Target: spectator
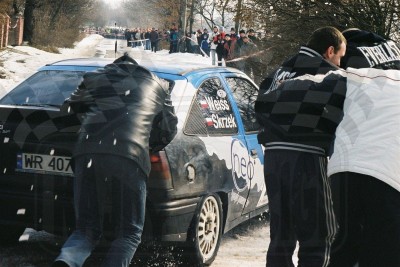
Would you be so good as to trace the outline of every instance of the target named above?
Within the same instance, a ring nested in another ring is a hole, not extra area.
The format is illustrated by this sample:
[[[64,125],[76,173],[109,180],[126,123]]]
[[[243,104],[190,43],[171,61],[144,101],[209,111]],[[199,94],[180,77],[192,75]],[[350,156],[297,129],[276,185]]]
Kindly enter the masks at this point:
[[[199,47],[198,40],[196,32],[193,32],[191,36],[191,41],[192,53],[194,53],[199,54],[200,52],[199,51]]]
[[[257,60],[256,56],[251,56],[254,54],[258,51],[257,46],[249,40],[248,36],[244,35],[241,37],[242,43],[240,50],[239,56],[241,59],[238,63],[238,67],[241,71],[245,72],[248,76],[253,77],[253,61]]]
[[[151,50],[151,51],[156,53],[158,49],[158,43],[160,38],[159,37],[158,31],[153,27],[150,33]]]
[[[202,33],[201,29],[198,29],[196,33],[197,38],[197,42],[200,47],[200,45],[202,40],[202,36],[203,32]]]
[[[258,47],[260,46],[260,42],[259,38],[255,35],[255,31],[253,29],[249,29],[247,34],[249,39],[250,39],[251,43],[252,42]]]
[[[231,40],[236,42],[239,38],[239,37],[236,33],[235,28],[231,28],[230,33],[230,40]]]
[[[237,41],[236,40],[235,51],[235,55],[233,56],[238,57],[240,56],[240,50],[243,43],[243,38],[246,34],[245,35],[245,30],[240,30],[239,33],[239,37]]]
[[[124,36],[125,34],[125,38],[127,42],[127,47],[131,46],[130,45],[129,42],[131,39],[131,34],[129,29],[127,29],[129,28],[125,29]]]
[[[169,41],[170,39],[170,48],[169,53],[176,53],[178,51],[178,47],[179,35],[177,26],[174,23],[173,26],[170,30]]]
[[[151,50],[151,48],[150,33],[152,29],[148,28],[144,35],[145,40],[146,38],[145,45],[145,49],[147,50]]]
[[[216,41],[215,39],[214,43],[216,46],[216,51],[218,62],[218,66],[222,66],[223,64],[223,56],[225,51],[224,50],[225,42],[226,42],[224,37],[226,36],[221,32],[220,34],[216,36]]]
[[[72,95],[68,102],[72,110],[79,114],[84,113],[82,126],[73,156],[75,179],[74,195],[76,215],[76,229],[65,243],[53,266],[82,266],[101,238],[104,213],[104,200],[109,196],[112,200],[112,216],[114,224],[115,235],[102,266],[124,266],[128,267],[140,242],[144,224],[146,196],[146,182],[150,169],[149,150],[155,149],[154,144],[159,150],[175,136],[177,120],[171,103],[167,84],[158,78],[148,70],[140,66],[126,54],[101,70],[86,73],[81,84]],[[153,125],[162,125],[156,132]]]
[[[213,28],[213,31],[210,36],[210,52],[212,61],[212,65],[216,65],[216,50],[217,44],[216,46],[215,42],[217,39],[217,35],[219,34],[217,25],[216,27],[215,25]]]
[[[191,36],[190,32],[187,32],[185,36],[185,52],[192,53],[193,53],[192,49],[191,40],[190,41]]]
[[[225,61],[228,61],[233,59],[234,57],[234,48],[236,40],[232,40],[231,36],[230,34],[226,34],[225,36],[224,53],[223,53]]]
[[[267,253],[267,267],[280,267],[293,266],[292,257],[298,240],[299,244],[298,266],[326,266],[329,261],[329,252],[337,230],[336,220],[334,215],[329,184],[326,172],[327,156],[333,140],[336,127],[343,113],[340,108],[344,98],[344,90],[325,92],[323,86],[309,88],[310,82],[303,83],[301,79],[286,80],[306,74],[314,75],[319,74],[324,74],[331,70],[337,70],[341,59],[344,55],[346,50],[346,40],[340,31],[333,27],[322,27],[313,32],[306,45],[301,47],[299,53],[285,62],[261,83],[259,92],[255,105],[256,116],[262,128],[258,135],[258,142],[265,146],[264,165],[265,181],[269,200],[271,241]]]
[[[204,29],[204,31],[201,37],[200,47],[203,52],[202,54],[203,56],[206,55],[209,57],[210,57],[210,50],[209,39],[209,35],[207,29]]]

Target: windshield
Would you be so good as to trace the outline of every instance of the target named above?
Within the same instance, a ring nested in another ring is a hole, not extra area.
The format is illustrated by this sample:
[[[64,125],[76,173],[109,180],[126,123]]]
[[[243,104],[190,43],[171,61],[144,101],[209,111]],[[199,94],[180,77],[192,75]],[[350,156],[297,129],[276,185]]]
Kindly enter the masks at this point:
[[[65,99],[68,98],[81,82],[84,72],[80,71],[52,70],[38,72],[16,87],[0,100],[0,104],[7,105],[42,105],[61,106]]]

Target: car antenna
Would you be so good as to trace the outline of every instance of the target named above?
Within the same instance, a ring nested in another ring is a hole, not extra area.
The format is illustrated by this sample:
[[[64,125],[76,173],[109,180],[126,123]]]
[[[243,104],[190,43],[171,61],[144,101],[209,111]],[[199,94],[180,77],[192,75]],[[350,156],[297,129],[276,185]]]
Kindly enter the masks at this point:
[[[117,26],[116,28],[117,24],[115,21],[115,57],[116,59],[117,49]]]

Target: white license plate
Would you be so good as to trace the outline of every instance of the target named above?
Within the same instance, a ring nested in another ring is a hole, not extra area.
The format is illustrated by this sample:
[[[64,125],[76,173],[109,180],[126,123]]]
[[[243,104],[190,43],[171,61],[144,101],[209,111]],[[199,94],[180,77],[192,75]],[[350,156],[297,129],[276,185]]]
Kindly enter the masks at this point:
[[[42,173],[56,174],[63,175],[73,175],[71,164],[71,157],[49,155],[28,153],[17,153],[17,171],[27,172]]]

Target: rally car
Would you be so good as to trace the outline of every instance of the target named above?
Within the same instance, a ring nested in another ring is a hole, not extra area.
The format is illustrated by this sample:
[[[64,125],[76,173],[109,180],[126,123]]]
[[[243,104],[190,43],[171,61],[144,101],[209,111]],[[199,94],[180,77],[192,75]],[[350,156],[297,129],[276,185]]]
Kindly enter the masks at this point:
[[[266,211],[268,202],[263,174],[263,151],[256,138],[259,126],[255,120],[254,103],[259,89],[244,73],[232,68],[193,64],[166,64],[143,61],[139,63],[148,68],[161,78],[169,82],[172,99],[178,119],[178,133],[172,142],[159,153],[151,155],[152,170],[148,180],[148,190],[146,222],[142,239],[144,243],[176,243],[192,250],[195,255],[193,259],[201,265],[209,265],[216,257],[222,234],[243,222]],[[0,99],[0,171],[0,241],[17,240],[26,227],[66,236],[71,232],[74,226],[73,197],[73,173],[71,165],[71,156],[80,126],[80,119],[63,104],[81,81],[83,73],[104,67],[113,60],[94,58],[63,60],[43,67]],[[111,218],[106,217],[105,226]]]

